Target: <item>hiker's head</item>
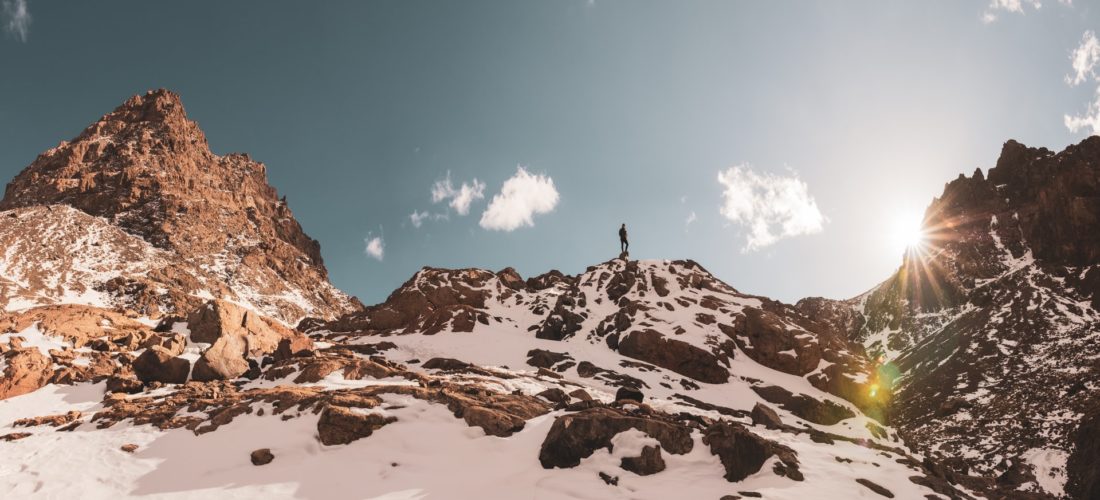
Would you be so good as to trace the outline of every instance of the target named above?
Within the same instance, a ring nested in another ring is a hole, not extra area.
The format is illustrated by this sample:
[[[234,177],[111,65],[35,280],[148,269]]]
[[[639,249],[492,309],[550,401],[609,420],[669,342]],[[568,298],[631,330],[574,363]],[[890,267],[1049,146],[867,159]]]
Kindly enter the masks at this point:
[[[625,227],[625,223],[622,223],[622,227]]]

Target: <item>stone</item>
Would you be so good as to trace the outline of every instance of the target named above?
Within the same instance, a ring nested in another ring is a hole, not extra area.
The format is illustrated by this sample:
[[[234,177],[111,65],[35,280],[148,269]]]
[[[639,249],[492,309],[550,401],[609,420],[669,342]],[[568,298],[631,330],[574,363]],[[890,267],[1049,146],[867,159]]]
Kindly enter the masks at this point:
[[[654,474],[662,471],[667,467],[661,455],[661,451],[659,446],[644,446],[640,455],[636,457],[622,457],[620,466],[625,470],[644,476]]]
[[[245,374],[250,369],[246,357],[248,350],[248,342],[245,337],[237,334],[219,336],[210,347],[206,349],[196,362],[192,374],[192,379],[199,381],[226,380],[232,380]]]
[[[32,392],[47,384],[52,374],[52,360],[41,354],[37,348],[12,349],[2,354],[4,369],[0,376],[0,400]]]
[[[629,387],[621,387],[616,391],[616,395],[615,397],[616,401],[634,401],[639,403],[643,402],[644,396],[641,390]]]
[[[386,417],[376,413],[364,413],[342,407],[329,405],[323,410],[317,425],[319,439],[322,444],[330,446],[335,445],[347,444],[369,436],[382,427],[396,421],[396,417]]]
[[[749,431],[740,425],[725,421],[718,421],[704,431],[703,442],[709,446],[712,454],[718,456],[726,472],[724,478],[731,482],[738,482],[759,471],[767,460],[774,456],[780,458],[776,465],[781,467],[784,474],[793,479],[801,480],[796,453],[789,448],[761,437]]]
[[[549,469],[557,467],[568,468],[574,467],[596,450],[610,447],[612,438],[620,432],[630,429],[636,429],[658,440],[663,449],[674,454],[684,454],[690,452],[693,446],[690,428],[681,424],[658,419],[632,416],[615,409],[599,407],[587,409],[582,411],[557,417],[542,444],[539,455],[539,461],[544,468]]]
[[[155,346],[144,351],[133,363],[133,368],[137,378],[144,383],[157,382],[179,384],[186,382],[190,371],[190,362],[185,359],[177,357],[163,347]]]
[[[856,482],[864,486],[874,492],[884,497],[889,498],[894,498],[894,494],[887,489],[869,480],[862,478],[857,478]]]
[[[702,382],[713,383],[726,383],[729,378],[729,371],[719,363],[718,359],[714,354],[682,341],[669,338],[654,330],[633,331],[619,341],[618,351],[625,356],[648,362]]]
[[[760,403],[756,403],[753,408],[750,415],[752,422],[757,425],[763,425],[769,429],[777,429],[782,427],[782,421],[776,411],[766,405]]]
[[[270,449],[266,448],[254,450],[250,454],[250,460],[253,465],[258,466],[266,465],[272,462],[275,458]]]

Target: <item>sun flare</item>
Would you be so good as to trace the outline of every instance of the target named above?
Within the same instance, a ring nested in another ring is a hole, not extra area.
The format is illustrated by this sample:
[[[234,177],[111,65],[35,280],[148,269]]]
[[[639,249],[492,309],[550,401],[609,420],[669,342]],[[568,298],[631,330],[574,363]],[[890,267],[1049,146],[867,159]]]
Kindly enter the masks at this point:
[[[892,247],[901,251],[907,251],[918,250],[924,246],[927,240],[927,234],[925,230],[922,226],[923,218],[923,213],[917,212],[907,212],[895,215],[891,228],[891,239]]]

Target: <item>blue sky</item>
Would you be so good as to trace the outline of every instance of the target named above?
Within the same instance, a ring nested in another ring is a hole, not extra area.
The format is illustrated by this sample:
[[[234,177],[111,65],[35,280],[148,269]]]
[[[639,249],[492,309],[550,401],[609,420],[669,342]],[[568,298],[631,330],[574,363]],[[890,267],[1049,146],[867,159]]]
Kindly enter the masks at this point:
[[[584,1],[179,2],[49,2],[41,0],[0,0],[0,177],[10,179],[42,151],[71,136],[130,96],[158,86],[178,91],[216,153],[245,152],[268,166],[269,176],[309,234],[319,240],[334,284],[370,303],[379,301],[422,266],[516,268],[527,277],[555,268],[572,274],[618,254],[618,224],[628,223],[633,258],[693,258],[739,290],[793,301],[805,296],[851,297],[883,280],[900,264],[904,235],[947,180],[992,166],[1005,139],[1058,150],[1094,132],[1100,51],[1088,37],[1100,18],[1092,2],[986,0],[823,2]]]

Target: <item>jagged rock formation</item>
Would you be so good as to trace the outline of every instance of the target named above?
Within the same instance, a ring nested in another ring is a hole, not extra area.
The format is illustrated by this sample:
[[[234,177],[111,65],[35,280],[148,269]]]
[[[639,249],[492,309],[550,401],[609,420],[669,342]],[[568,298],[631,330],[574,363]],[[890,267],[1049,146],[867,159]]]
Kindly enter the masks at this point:
[[[951,181],[927,209],[924,224],[928,242],[907,254],[898,272],[874,290],[849,301],[806,300],[797,305],[808,314],[823,318],[887,361],[880,372],[887,379],[897,378],[890,421],[915,448],[953,460],[958,469],[999,477],[1002,484],[1038,493],[1069,494],[1082,499],[1095,496],[1095,451],[1089,450],[1086,426],[1095,412],[1100,381],[1100,201],[1100,137],[1092,137],[1057,154],[1043,148],[1028,148],[1014,141],[1006,142],[995,168]]]
[[[42,303],[78,302],[127,308],[154,318],[167,314],[184,314],[210,298],[228,298],[290,324],[306,316],[331,318],[356,309],[359,305],[329,284],[317,242],[305,235],[285,202],[267,182],[265,166],[242,154],[213,155],[198,124],[188,119],[178,95],[164,89],[133,97],[85,129],[77,137],[43,153],[8,185],[0,205],[0,240],[7,249],[0,264],[0,303],[10,310]]]

